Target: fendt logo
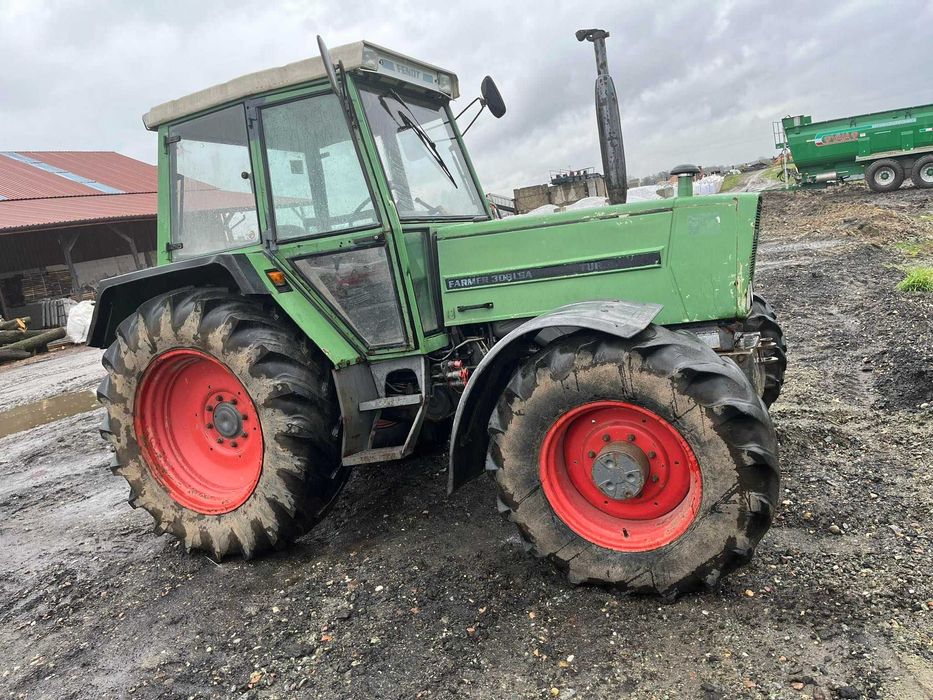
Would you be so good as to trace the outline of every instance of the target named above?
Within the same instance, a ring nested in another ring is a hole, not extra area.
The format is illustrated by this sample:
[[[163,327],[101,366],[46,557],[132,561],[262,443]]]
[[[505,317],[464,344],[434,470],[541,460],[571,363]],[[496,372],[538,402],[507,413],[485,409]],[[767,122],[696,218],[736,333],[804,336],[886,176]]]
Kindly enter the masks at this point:
[[[817,137],[814,142],[817,147],[822,146],[848,142],[857,141],[859,137],[859,131],[854,131],[832,134]]]

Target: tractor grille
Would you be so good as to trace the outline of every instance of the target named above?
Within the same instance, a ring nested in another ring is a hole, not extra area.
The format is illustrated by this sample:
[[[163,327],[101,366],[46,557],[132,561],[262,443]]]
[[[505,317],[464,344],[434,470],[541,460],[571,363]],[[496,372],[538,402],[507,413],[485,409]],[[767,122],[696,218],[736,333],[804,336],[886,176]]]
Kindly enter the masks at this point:
[[[762,208],[762,199],[759,197],[756,213],[754,228],[753,241],[749,265],[749,279],[752,284],[754,280],[755,268],[760,231],[760,227]]]

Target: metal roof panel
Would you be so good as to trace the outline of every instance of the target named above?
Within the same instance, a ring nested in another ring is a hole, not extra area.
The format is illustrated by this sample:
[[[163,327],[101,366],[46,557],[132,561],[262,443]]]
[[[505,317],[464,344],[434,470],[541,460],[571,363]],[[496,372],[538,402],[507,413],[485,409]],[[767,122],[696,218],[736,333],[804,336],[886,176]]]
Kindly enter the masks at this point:
[[[100,222],[134,219],[155,218],[157,210],[157,195],[153,192],[107,195],[98,193],[90,196],[39,198],[0,201],[0,235],[17,231],[62,227]]]

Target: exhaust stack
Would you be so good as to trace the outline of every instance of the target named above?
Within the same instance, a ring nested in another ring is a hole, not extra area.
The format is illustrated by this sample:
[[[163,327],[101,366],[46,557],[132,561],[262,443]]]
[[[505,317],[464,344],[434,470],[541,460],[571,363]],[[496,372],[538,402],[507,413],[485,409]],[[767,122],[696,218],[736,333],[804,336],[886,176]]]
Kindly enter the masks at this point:
[[[597,68],[597,76],[595,87],[596,110],[604,175],[610,204],[618,204],[625,203],[627,198],[627,185],[625,160],[618,100],[612,79],[609,74],[605,40],[609,36],[609,32],[601,29],[583,29],[577,31],[575,35],[578,41],[591,41],[594,45]]]

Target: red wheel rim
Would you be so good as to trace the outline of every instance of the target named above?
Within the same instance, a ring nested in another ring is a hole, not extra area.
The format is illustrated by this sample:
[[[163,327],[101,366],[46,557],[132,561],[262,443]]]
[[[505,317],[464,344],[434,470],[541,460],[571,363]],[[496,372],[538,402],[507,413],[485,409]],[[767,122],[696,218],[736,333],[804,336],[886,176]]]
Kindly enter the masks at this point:
[[[562,415],[547,432],[540,452],[540,476],[545,495],[558,517],[578,535],[599,546],[618,551],[649,551],[671,543],[687,531],[699,510],[702,492],[700,468],[692,449],[673,425],[655,413],[636,405],[618,401],[600,401],[580,406]],[[618,489],[613,497],[605,490],[624,488],[607,479],[597,463],[606,464],[607,458],[610,464],[627,464],[639,489],[623,487],[634,495],[627,497]]]
[[[183,348],[162,353],[152,360],[143,375],[137,390],[134,426],[141,452],[153,475],[175,501],[188,509],[205,514],[218,514],[232,511],[244,503],[254,491],[262,470],[263,440],[257,411],[244,386],[230,369],[213,357],[198,350]]]

